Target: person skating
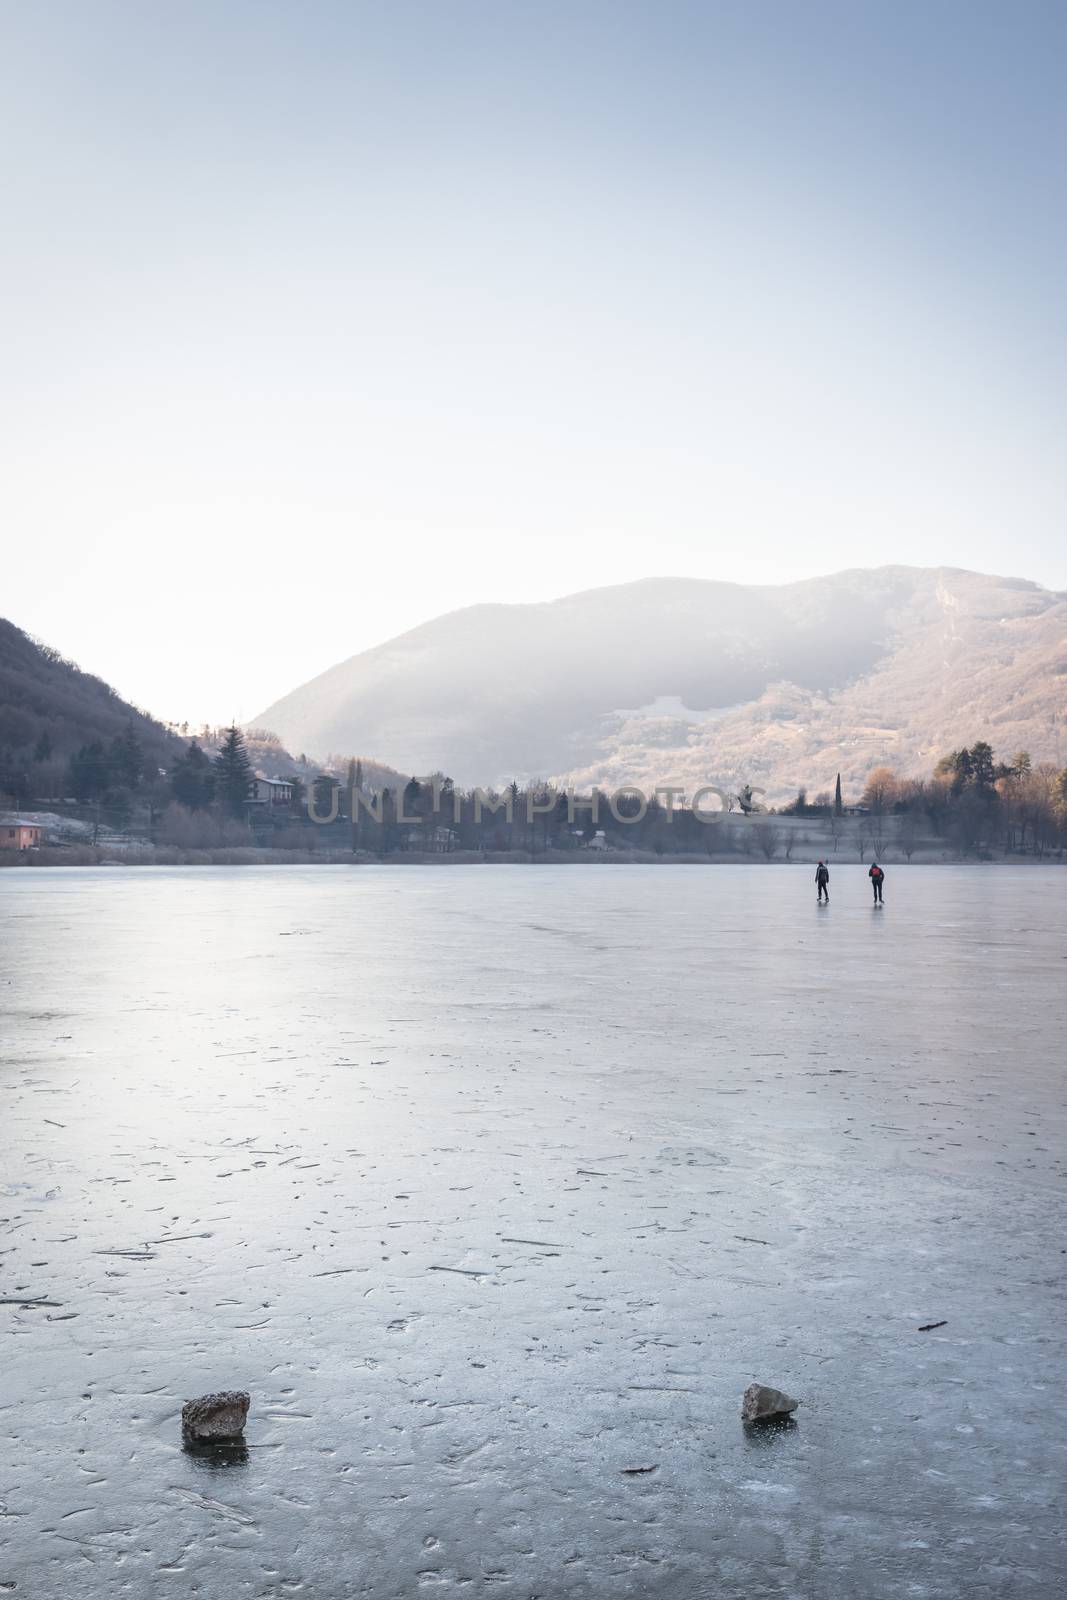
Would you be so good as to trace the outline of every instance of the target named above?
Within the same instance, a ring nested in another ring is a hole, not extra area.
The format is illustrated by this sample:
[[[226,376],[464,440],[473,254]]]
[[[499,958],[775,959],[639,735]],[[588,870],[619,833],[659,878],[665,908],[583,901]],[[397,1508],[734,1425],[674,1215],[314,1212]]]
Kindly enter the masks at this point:
[[[825,897],[825,903],[829,903],[828,885],[829,871],[824,861],[820,858],[816,871],[815,878],[818,888],[818,902],[822,903]]]
[[[883,904],[882,891],[884,876],[884,870],[875,862],[871,865],[868,875],[872,882],[873,898],[875,904]]]

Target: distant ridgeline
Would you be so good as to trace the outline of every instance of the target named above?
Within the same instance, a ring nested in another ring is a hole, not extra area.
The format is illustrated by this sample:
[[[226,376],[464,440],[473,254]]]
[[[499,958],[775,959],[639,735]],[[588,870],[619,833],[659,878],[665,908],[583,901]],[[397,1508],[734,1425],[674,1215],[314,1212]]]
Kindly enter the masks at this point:
[[[988,739],[1002,753],[1028,749],[1035,762],[1067,760],[1067,595],[1018,579],[959,571],[892,567],[853,570],[785,585],[742,585],[697,579],[659,578],[591,590],[545,603],[475,606],[447,614],[339,663],[276,702],[258,717],[290,748],[316,752],[370,750],[407,773],[442,770],[464,785],[556,778],[584,791],[636,784],[647,793],[666,780],[694,790],[706,782],[761,785],[768,803],[781,807],[802,784],[821,790],[840,772],[846,789],[858,796],[871,769],[884,762],[915,778],[950,746]]]

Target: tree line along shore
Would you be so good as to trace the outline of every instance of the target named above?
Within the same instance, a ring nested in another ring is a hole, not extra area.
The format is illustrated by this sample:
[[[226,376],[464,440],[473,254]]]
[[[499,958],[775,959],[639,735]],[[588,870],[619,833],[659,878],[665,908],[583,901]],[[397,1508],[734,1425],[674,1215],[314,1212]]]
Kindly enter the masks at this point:
[[[545,782],[513,783],[498,790],[462,789],[441,773],[383,783],[383,769],[352,759],[343,776],[306,766],[271,779],[258,773],[241,729],[220,730],[215,748],[190,739],[165,769],[144,747],[132,723],[107,744],[95,740],[75,751],[63,776],[63,797],[34,794],[30,780],[0,802],[0,817],[34,818],[39,831],[33,848],[0,850],[1,864],[241,864],[384,861],[495,862],[776,862],[893,860],[903,862],[1062,860],[1067,836],[1067,769],[1033,763],[1025,750],[1001,761],[986,740],[944,754],[927,778],[909,778],[883,765],[872,769],[858,799],[845,802],[840,783],[811,797],[805,789],[778,809],[762,806],[758,789],[743,784],[735,794],[717,789],[695,806],[667,788],[647,797],[634,789],[576,795]]]

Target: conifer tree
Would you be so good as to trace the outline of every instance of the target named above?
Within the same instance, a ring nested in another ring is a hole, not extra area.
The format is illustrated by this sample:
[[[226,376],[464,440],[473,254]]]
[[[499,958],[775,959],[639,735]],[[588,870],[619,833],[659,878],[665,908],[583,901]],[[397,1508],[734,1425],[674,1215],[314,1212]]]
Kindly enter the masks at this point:
[[[214,763],[215,792],[225,812],[237,819],[243,818],[252,778],[252,769],[241,732],[234,724],[227,731],[221,748]]]
[[[838,773],[836,779],[834,802],[834,815],[839,817],[843,815],[843,807],[841,781],[840,773]]]
[[[145,761],[143,748],[132,724],[128,724],[123,733],[112,740],[109,751],[109,760],[112,783],[134,790],[139,787],[144,771]]]
[[[214,795],[215,771],[212,763],[194,737],[189,747],[177,761],[171,771],[171,788],[176,800],[193,810],[203,810],[209,806]]]
[[[971,773],[973,781],[980,790],[991,789],[994,780],[995,770],[994,752],[986,741],[978,741],[970,749]]]
[[[70,786],[76,799],[82,803],[98,798],[108,786],[110,779],[110,768],[107,754],[100,740],[81,747],[71,759],[69,777]]]

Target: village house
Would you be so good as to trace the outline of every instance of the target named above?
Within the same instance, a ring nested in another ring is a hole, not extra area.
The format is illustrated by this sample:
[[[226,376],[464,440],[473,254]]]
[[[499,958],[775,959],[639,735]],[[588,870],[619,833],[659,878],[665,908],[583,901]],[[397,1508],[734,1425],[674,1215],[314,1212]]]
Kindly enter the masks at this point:
[[[38,824],[20,819],[0,819],[0,848],[23,851],[38,847],[42,841],[42,827]]]
[[[248,797],[249,803],[270,806],[290,806],[293,798],[293,787],[290,781],[266,778],[257,775],[251,780]]]

